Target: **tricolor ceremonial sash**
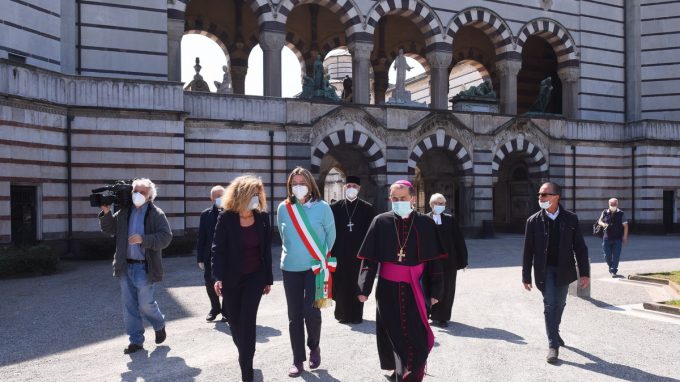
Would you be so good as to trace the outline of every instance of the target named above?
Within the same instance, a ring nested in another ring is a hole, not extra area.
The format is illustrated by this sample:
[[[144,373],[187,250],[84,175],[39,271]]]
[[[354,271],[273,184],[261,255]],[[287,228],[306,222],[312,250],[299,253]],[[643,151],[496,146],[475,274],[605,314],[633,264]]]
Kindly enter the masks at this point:
[[[312,257],[311,264],[311,269],[315,275],[315,298],[314,307],[321,308],[329,306],[332,298],[332,278],[331,273],[335,271],[337,264],[336,258],[332,257],[330,253],[326,247],[326,243],[321,243],[317,237],[300,203],[293,204],[286,200],[285,205],[295,228],[303,243]]]

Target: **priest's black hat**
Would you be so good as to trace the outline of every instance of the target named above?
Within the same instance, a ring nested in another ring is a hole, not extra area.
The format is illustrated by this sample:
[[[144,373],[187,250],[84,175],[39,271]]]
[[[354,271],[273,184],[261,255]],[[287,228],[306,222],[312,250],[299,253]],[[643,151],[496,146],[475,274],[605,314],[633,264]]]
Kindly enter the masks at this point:
[[[358,185],[360,185],[360,178],[356,176],[347,176],[346,181],[346,183],[354,183]]]

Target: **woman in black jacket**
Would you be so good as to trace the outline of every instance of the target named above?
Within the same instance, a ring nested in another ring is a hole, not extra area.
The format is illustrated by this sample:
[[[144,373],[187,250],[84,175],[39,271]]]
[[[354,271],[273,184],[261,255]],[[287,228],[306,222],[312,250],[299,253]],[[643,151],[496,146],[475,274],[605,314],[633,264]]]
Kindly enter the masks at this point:
[[[255,351],[257,310],[263,294],[268,294],[273,283],[271,248],[271,228],[269,215],[266,211],[266,199],[262,181],[254,176],[246,175],[235,178],[226,190],[223,203],[223,212],[218,216],[212,248],[212,274],[215,281],[214,287],[217,294],[223,297],[228,307],[232,338],[239,352],[239,361],[243,381],[253,381],[253,359]]]

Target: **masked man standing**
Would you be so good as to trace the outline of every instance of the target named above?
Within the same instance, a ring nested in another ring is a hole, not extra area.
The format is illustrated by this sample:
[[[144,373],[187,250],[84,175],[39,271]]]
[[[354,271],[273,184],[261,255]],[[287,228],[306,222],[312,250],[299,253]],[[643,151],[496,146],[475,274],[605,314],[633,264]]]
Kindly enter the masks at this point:
[[[355,176],[348,176],[344,187],[345,199],[336,202],[330,206],[334,216],[336,231],[336,241],[331,252],[337,258],[337,265],[333,285],[333,297],[336,303],[335,312],[335,318],[341,323],[348,323],[358,324],[362,322],[363,314],[363,303],[357,300],[357,288],[356,284],[361,262],[356,256],[370,224],[375,214],[372,205],[357,197],[360,190],[360,178]]]
[[[113,263],[113,275],[119,278],[121,289],[124,321],[130,344],[123,350],[126,355],[143,349],[144,337],[144,328],[142,316],[154,327],[156,344],[162,343],[166,339],[165,318],[159,308],[154,296],[154,285],[162,280],[163,272],[161,251],[170,244],[172,237],[170,226],[164,212],[153,203],[157,193],[155,184],[145,177],[133,181],[132,206],[120,210],[112,214],[109,206],[101,206],[102,210],[99,215],[100,226],[103,233],[115,236],[116,246]]]
[[[210,196],[213,205],[202,212],[200,217],[199,230],[196,247],[198,267],[204,271],[204,278],[206,289],[211,305],[211,309],[206,317],[206,321],[210,322],[215,320],[218,314],[222,314],[221,322],[227,322],[228,318],[227,307],[225,303],[220,304],[220,300],[214,289],[214,281],[212,277],[211,260],[211,251],[217,218],[222,208],[222,197],[224,193],[224,187],[217,185],[211,189]]]
[[[432,219],[413,210],[415,190],[408,180],[400,180],[391,185],[390,192],[392,211],[377,215],[371,223],[358,255],[362,262],[358,283],[359,289],[358,301],[365,302],[372,289],[376,274],[380,265],[379,279],[376,290],[376,334],[380,365],[383,370],[395,370],[390,379],[398,381],[423,381],[427,359],[434,343],[434,336],[428,322],[426,300],[420,283],[428,287],[432,306],[441,299],[443,279],[441,259],[447,258],[441,245],[437,228]]]
[[[577,265],[580,276],[579,287],[586,288],[589,283],[589,270],[588,250],[579,227],[578,217],[572,212],[565,209],[559,204],[561,189],[556,183],[546,182],[539,188],[538,199],[541,210],[528,218],[526,223],[522,275],[523,286],[528,291],[532,291],[531,269],[533,265],[536,286],[543,294],[545,326],[548,338],[549,349],[546,359],[547,363],[556,363],[558,359],[559,347],[565,345],[559,333],[559,328],[566,301],[569,284],[577,279]]]

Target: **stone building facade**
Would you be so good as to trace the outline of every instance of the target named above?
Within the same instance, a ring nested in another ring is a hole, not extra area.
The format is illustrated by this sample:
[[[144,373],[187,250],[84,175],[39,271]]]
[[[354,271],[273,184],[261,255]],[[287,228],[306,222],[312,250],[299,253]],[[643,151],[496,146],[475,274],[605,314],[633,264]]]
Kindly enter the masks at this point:
[[[297,164],[311,169],[322,187],[330,171],[362,176],[363,196],[385,211],[387,185],[400,178],[410,178],[418,184],[418,207],[424,209],[431,192],[443,192],[466,229],[477,232],[488,220],[498,229],[521,230],[524,219],[537,208],[535,193],[541,181],[554,180],[564,185],[563,202],[587,223],[595,219],[610,197],[615,196],[636,227],[670,231],[677,229],[680,215],[680,45],[680,3],[644,0],[564,1],[428,0],[280,0],[209,0],[89,1],[5,0],[0,21],[0,161],[0,242],[97,238],[99,228],[87,199],[90,190],[118,179],[148,176],[159,184],[158,204],[166,211],[175,234],[187,237],[196,228],[211,185],[224,184],[245,171],[262,176],[273,207],[285,197],[286,174]],[[304,72],[318,55],[346,46],[352,56],[353,103],[327,103],[281,98],[281,53],[283,45],[294,50]],[[214,39],[230,58],[234,94],[183,92],[180,77],[181,37],[188,33],[199,33]],[[429,109],[383,105],[388,87],[387,72],[399,49],[424,65],[429,85]],[[489,79],[499,97],[500,114],[449,111],[449,76],[461,62],[478,69],[481,77]],[[258,43],[264,52],[264,97],[243,95],[249,53]],[[538,81],[551,75],[555,89],[546,114],[524,114],[539,92]]]

